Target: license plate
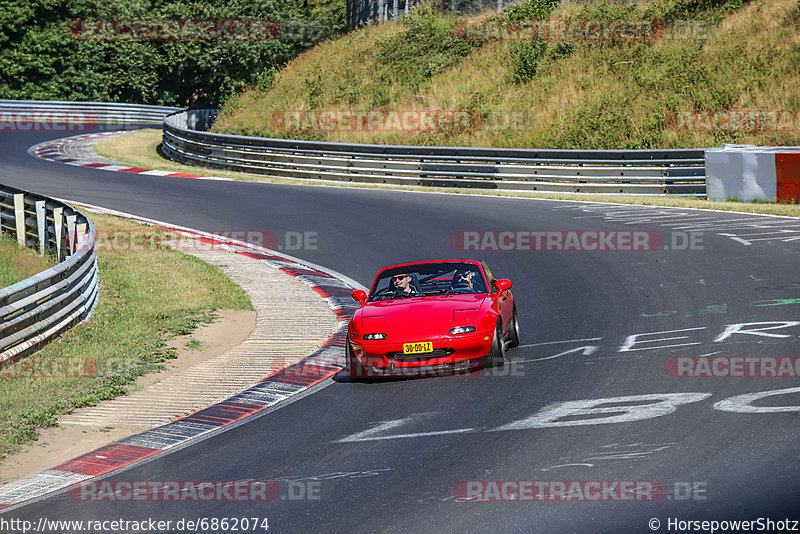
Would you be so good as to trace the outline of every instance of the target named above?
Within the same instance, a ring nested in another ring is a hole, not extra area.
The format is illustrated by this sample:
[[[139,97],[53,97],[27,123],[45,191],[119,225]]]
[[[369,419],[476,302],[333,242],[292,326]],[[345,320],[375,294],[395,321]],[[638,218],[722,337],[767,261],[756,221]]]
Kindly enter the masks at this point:
[[[404,354],[415,354],[433,352],[433,346],[432,342],[419,342],[417,343],[407,343],[403,345]]]

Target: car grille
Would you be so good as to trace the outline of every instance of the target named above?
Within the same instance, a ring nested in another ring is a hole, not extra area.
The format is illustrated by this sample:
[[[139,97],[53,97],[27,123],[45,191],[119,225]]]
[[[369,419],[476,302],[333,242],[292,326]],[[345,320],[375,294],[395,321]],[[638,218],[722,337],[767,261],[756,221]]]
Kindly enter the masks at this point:
[[[407,355],[402,352],[392,352],[386,353],[386,356],[391,359],[408,361],[413,360],[426,360],[445,357],[453,354],[455,349],[449,348],[439,348],[427,353],[415,354],[409,354]]]

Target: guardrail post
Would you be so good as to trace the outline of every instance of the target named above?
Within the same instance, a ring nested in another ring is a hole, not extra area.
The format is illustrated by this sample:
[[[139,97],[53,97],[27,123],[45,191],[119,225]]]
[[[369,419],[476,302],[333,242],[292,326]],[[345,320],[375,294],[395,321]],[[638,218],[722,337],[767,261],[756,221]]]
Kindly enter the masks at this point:
[[[59,258],[59,264],[16,284],[0,289],[0,307],[5,316],[0,318],[0,367],[12,358],[21,359],[39,348],[42,344],[91,314],[99,297],[97,257],[94,236],[92,221],[79,212],[55,200],[32,193],[20,191],[0,184],[0,199],[3,203],[3,211],[6,233],[18,231],[21,235],[20,243],[31,245],[38,238],[40,252],[59,250],[61,255],[68,256],[65,261]],[[50,245],[53,235],[57,233],[55,246]],[[64,237],[65,227],[69,227],[70,235]],[[82,243],[80,249],[76,250],[76,241]],[[8,207],[13,197],[13,211]],[[54,227],[50,230],[51,213]],[[70,257],[67,247],[75,252]]]
[[[37,229],[39,244],[39,252],[41,256],[45,255],[48,244],[48,238],[47,225],[45,201],[36,201],[35,204],[37,225]]]
[[[56,250],[57,256],[59,263],[63,258],[62,254],[63,242],[63,208],[60,207],[53,209],[54,229],[55,234],[54,238],[56,245]]]
[[[0,236],[1,238],[3,234],[2,221],[2,212],[3,214],[2,200],[6,198],[5,197],[4,195],[0,194]]]
[[[26,245],[26,231],[24,207],[24,194],[15,194],[14,197],[15,220],[17,237],[18,244],[24,248]]]
[[[76,233],[76,223],[77,217],[73,215],[66,216],[67,228],[67,235],[69,254],[73,254],[76,250],[77,246]]]
[[[87,239],[87,226],[84,222],[76,225],[77,240],[76,241],[78,247],[82,246]]]

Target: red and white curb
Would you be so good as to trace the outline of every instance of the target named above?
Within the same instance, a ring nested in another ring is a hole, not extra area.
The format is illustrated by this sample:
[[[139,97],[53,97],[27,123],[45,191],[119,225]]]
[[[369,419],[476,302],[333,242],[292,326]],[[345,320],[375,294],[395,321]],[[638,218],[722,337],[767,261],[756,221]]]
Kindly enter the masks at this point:
[[[173,171],[148,169],[110,163],[106,163],[90,160],[83,160],[77,159],[64,152],[64,147],[68,144],[102,136],[115,135],[127,133],[131,131],[112,131],[78,135],[40,143],[29,148],[28,153],[40,159],[76,166],[117,172],[178,178],[185,178],[220,181],[236,181],[230,178],[199,175]]]
[[[320,348],[297,363],[284,367],[253,386],[227,399],[153,429],[126,438],[77,457],[45,471],[0,487],[0,514],[24,504],[92,478],[104,476],[171,449],[182,448],[190,441],[204,438],[231,428],[288,398],[296,395],[331,378],[344,367],[344,349],[347,325],[357,306],[351,295],[352,289],[365,289],[362,285],[344,275],[317,265],[249,243],[116,211],[80,203],[64,201],[88,211],[106,214],[161,228],[185,236],[198,239],[205,243],[256,259],[299,279],[324,298],[337,316],[339,323],[337,330]]]

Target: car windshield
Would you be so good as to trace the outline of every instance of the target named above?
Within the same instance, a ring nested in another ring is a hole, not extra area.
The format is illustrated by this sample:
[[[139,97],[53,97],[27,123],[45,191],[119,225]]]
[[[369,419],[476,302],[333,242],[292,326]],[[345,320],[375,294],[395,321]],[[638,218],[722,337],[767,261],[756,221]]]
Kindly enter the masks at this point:
[[[391,268],[380,272],[371,292],[369,301],[389,300],[403,298],[418,298],[439,295],[486,293],[486,284],[478,266],[472,263],[450,262],[443,262]]]

